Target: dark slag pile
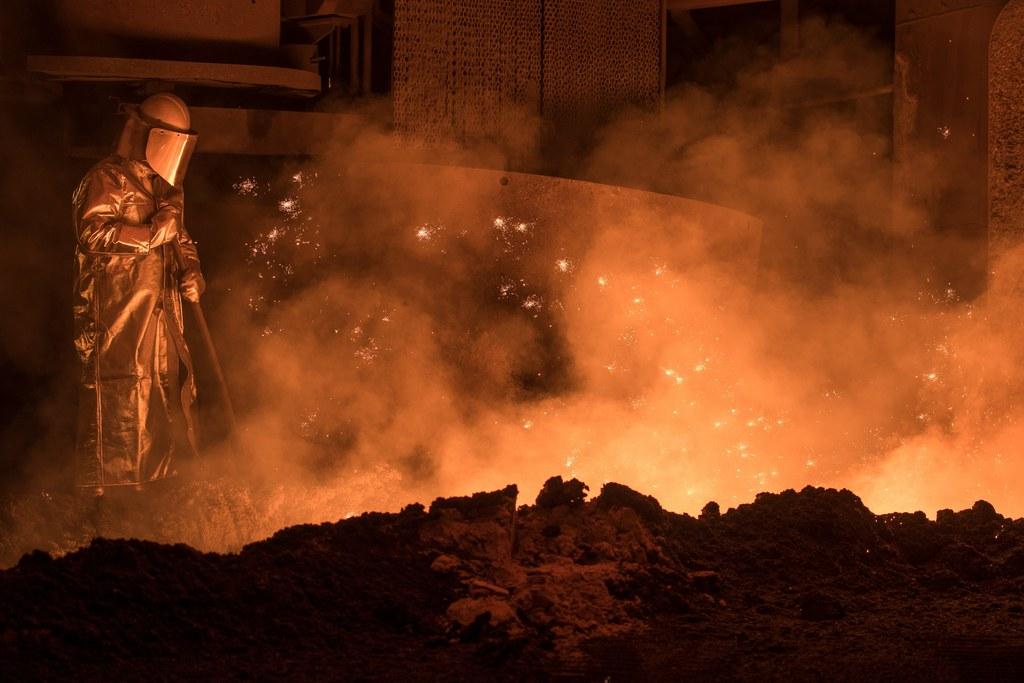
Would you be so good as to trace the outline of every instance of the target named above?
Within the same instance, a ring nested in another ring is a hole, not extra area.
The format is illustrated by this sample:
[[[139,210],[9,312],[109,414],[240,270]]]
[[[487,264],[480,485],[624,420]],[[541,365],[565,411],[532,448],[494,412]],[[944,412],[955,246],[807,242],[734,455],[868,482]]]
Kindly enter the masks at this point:
[[[653,498],[611,482],[588,502],[584,483],[549,479],[534,505],[516,507],[516,488],[410,506],[398,514],[370,514],[337,523],[291,527],[234,555],[203,554],[188,547],[129,540],[96,540],[88,547],[58,559],[37,550],[0,575],[0,679],[274,678],[356,680],[726,680],[745,679],[907,680],[1022,679],[1024,670],[1024,520],[1005,519],[983,500],[964,512],[941,511],[933,523],[923,513],[874,516],[852,492],[817,488],[758,495],[755,501],[723,514],[710,502],[699,518],[669,513]]]

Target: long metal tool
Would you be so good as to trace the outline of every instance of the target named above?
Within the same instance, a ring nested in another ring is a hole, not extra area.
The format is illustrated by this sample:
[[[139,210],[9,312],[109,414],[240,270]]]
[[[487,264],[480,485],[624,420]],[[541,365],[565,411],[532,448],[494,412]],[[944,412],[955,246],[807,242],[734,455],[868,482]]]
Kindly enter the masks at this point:
[[[244,456],[244,450],[242,446],[236,417],[227,384],[213,339],[211,335],[201,303],[186,300],[191,311],[214,373],[223,409],[227,418],[232,443],[237,455]],[[175,240],[172,247],[179,270],[183,272],[185,267],[183,255],[180,250],[180,246]]]

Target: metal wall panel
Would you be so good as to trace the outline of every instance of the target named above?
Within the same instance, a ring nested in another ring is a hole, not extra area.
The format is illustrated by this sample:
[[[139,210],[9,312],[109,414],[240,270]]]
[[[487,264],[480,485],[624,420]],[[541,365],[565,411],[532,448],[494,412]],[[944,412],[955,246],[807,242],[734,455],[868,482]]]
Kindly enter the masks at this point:
[[[393,99],[396,122],[400,129],[430,141],[450,137],[460,138],[499,135],[505,123],[523,111],[536,112],[540,103],[541,0],[398,0],[395,9],[395,45],[393,75]]]
[[[543,88],[543,110],[545,116],[563,124],[589,124],[621,104],[656,105],[661,95],[662,15],[661,3],[656,0],[546,0],[544,8]]]
[[[1008,249],[1020,247],[1024,242],[1024,0],[1011,0],[998,17],[992,32],[989,54],[989,149],[990,257],[999,257]],[[1024,271],[1018,275],[1024,294]]]
[[[395,8],[395,45],[393,75],[393,98],[396,123],[400,129],[429,141],[451,137],[458,139],[500,135],[526,115],[542,115],[557,126],[592,122],[616,106],[623,104],[654,105],[659,101],[661,90],[663,10],[661,0],[397,0]]]

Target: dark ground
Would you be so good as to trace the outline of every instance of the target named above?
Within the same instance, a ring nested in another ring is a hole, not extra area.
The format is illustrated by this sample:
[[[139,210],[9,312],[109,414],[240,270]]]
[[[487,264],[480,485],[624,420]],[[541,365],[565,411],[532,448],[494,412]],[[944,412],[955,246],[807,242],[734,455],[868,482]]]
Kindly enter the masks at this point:
[[[334,524],[291,527],[234,555],[202,554],[188,547],[129,540],[101,540],[57,560],[37,551],[0,575],[0,680],[68,679],[527,680],[1022,680],[1024,673],[1024,520],[1006,520],[984,501],[963,512],[942,511],[934,523],[921,513],[875,516],[850,492],[814,488],[758,496],[755,502],[720,515],[711,503],[699,519],[667,512],[652,498],[611,483],[587,503],[580,483],[551,480],[534,505],[515,508],[515,488],[408,508],[399,514],[370,514]]]

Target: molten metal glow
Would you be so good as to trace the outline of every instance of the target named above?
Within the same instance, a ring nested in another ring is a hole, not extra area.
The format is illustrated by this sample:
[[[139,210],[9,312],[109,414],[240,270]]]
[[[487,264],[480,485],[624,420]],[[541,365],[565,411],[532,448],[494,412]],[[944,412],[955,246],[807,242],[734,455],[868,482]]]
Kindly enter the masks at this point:
[[[638,239],[628,229],[608,226],[588,245],[568,248],[553,226],[520,216],[493,215],[476,224],[413,220],[375,234],[387,251],[374,274],[335,272],[334,253],[353,225],[312,212],[303,194],[318,189],[312,174],[298,173],[277,204],[278,216],[247,243],[250,283],[245,296],[258,333],[253,358],[262,373],[252,392],[267,404],[257,413],[263,450],[296,453],[295,461],[339,462],[339,478],[378,467],[394,502],[520,483],[526,496],[552,473],[581,477],[593,486],[613,479],[652,493],[673,510],[696,512],[711,497],[729,506],[763,491],[814,484],[850,486],[879,510],[965,505],[982,493],[1000,503],[997,473],[1008,469],[1009,436],[981,425],[1010,419],[1002,407],[973,408],[983,358],[968,348],[980,331],[978,315],[950,289],[937,298],[923,293],[913,305],[864,305],[856,298],[804,310],[798,302],[760,297],[753,308],[719,302],[720,276],[710,264],[679,257],[679,246],[667,238]],[[957,465],[965,460],[986,490],[955,488]],[[239,195],[255,201],[261,183],[244,177],[234,185]],[[540,361],[552,336],[564,346],[555,360]]]

